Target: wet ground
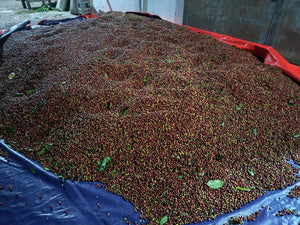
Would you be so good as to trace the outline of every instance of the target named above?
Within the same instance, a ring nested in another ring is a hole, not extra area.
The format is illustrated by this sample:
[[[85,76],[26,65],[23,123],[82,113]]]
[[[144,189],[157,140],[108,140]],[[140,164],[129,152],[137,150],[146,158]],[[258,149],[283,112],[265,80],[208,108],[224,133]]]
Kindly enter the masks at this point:
[[[59,19],[76,17],[78,15],[74,15],[67,11],[63,11],[52,10],[45,12],[36,12],[33,10],[24,9],[20,0],[0,0],[0,30],[3,30],[8,29],[12,26],[27,20],[31,20],[31,25],[35,25],[42,20],[47,19]],[[42,1],[37,1],[39,2],[31,2],[31,6],[36,9],[42,6]]]

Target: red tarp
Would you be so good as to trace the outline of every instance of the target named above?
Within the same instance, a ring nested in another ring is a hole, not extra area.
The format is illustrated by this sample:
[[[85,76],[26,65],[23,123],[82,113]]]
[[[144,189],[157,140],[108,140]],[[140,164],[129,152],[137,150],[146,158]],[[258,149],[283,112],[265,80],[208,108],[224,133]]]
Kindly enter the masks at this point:
[[[260,58],[264,58],[264,63],[267,64],[274,66],[279,69],[283,71],[286,74],[295,80],[300,83],[300,67],[292,64],[290,63],[277,52],[273,47],[252,42],[247,41],[229,36],[196,28],[183,25],[193,31],[212,36],[214,38],[222,42],[235,46],[240,49],[245,50]]]

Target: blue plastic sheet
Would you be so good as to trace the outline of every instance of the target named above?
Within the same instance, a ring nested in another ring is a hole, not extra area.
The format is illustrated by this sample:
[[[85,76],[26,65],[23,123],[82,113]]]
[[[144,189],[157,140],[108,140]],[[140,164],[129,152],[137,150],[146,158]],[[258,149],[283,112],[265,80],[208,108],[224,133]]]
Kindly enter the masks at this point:
[[[5,31],[2,34],[2,31],[0,31],[0,47],[2,47],[7,39],[8,39],[11,34],[20,30],[26,30],[31,29],[29,25],[31,21],[27,20],[21,23],[11,27],[10,29]]]
[[[44,224],[73,224],[88,225],[99,224],[110,225],[125,224],[127,220],[133,224],[146,224],[146,221],[140,219],[140,213],[136,211],[131,203],[127,202],[120,196],[107,192],[101,183],[91,182],[77,182],[68,180],[64,181],[56,176],[51,172],[46,170],[37,162],[30,159],[8,147],[2,139],[0,146],[3,152],[8,152],[9,156],[9,161],[0,156],[0,187],[6,186],[0,190],[0,224],[14,225],[15,224],[37,225]],[[294,185],[290,186],[283,190],[270,191],[257,199],[230,213],[221,215],[213,220],[200,222],[196,225],[209,225],[213,224],[220,225],[228,223],[231,217],[247,216],[261,209],[261,213],[254,222],[244,222],[244,224],[263,225],[299,225],[300,219],[295,214],[300,213],[300,200],[295,198],[290,198],[286,196],[295,185],[300,185],[300,179]],[[276,216],[279,210],[285,208],[296,211],[294,215]]]
[[[140,219],[140,212],[135,212],[134,207],[131,203],[127,202],[120,196],[108,192],[103,188],[103,184],[94,182],[77,182],[68,180],[64,182],[50,171],[46,171],[38,162],[28,159],[23,155],[9,148],[1,140],[0,149],[9,153],[9,162],[0,156],[0,185],[2,188],[0,191],[0,225],[15,225],[20,224],[24,225],[59,224],[85,225],[100,224],[114,225],[123,224],[129,220],[133,225],[136,220],[136,224],[146,224],[146,222]]]

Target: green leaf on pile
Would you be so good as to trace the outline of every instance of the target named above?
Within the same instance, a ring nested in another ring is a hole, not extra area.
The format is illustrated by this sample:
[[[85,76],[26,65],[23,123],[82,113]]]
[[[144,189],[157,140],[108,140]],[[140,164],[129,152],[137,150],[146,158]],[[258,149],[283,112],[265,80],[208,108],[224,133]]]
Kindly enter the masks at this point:
[[[237,107],[236,105],[236,110],[239,111],[242,109],[243,105],[243,103],[240,103]]]
[[[103,171],[109,163],[111,159],[110,157],[105,157],[102,162],[101,165],[100,165],[100,161],[96,161],[98,162],[96,163],[101,166],[97,169],[100,171]]]
[[[249,188],[239,187],[239,186],[234,189],[236,190],[245,191],[249,192],[251,190]]]
[[[168,220],[168,216],[166,216],[162,217],[162,219],[160,221],[159,225],[164,225]]]
[[[247,169],[249,170],[247,170],[250,175],[253,176],[254,176],[254,174],[253,170]]]
[[[211,188],[216,189],[220,188],[224,185],[224,181],[218,180],[209,180],[207,183],[207,185]]]

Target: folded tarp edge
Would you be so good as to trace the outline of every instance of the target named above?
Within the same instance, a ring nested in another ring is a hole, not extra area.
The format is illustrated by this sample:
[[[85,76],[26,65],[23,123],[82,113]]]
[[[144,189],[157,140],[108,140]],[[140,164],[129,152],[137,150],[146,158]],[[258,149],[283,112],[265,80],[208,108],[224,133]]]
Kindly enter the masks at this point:
[[[264,45],[252,42],[247,41],[229,36],[197,28],[185,25],[183,26],[195,32],[203,34],[208,35],[222,42],[230,45],[235,46],[240,49],[247,51],[256,56],[260,58],[264,59],[264,63],[271,65],[283,71],[287,75],[299,83],[300,83],[300,67],[290,63],[282,56],[271,46]]]

